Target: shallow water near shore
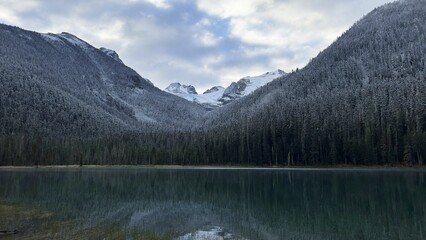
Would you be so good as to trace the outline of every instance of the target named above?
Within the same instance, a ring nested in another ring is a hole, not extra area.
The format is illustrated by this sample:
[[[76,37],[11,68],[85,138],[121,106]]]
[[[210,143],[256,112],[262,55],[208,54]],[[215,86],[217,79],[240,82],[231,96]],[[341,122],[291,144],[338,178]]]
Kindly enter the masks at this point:
[[[42,238],[47,236],[74,239],[87,239],[102,235],[107,239],[424,239],[426,235],[426,192],[425,171],[408,169],[272,169],[204,168],[151,168],[113,167],[109,168],[78,168],[0,169],[0,231],[7,231],[9,238],[30,236]]]

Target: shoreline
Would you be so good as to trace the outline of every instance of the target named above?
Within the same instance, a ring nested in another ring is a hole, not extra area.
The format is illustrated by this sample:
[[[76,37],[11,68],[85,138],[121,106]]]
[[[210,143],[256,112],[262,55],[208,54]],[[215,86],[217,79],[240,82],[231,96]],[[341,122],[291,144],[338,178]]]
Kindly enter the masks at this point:
[[[372,166],[364,165],[346,165],[324,166],[260,166],[226,165],[82,165],[84,166],[76,165],[44,165],[42,166],[0,166],[0,170],[10,170],[17,169],[15,170],[23,169],[21,170],[30,169],[160,169],[183,170],[283,170],[296,171],[298,170],[303,171],[340,170],[355,170],[359,171],[378,170],[413,170],[426,171],[426,166],[391,165],[370,165]]]

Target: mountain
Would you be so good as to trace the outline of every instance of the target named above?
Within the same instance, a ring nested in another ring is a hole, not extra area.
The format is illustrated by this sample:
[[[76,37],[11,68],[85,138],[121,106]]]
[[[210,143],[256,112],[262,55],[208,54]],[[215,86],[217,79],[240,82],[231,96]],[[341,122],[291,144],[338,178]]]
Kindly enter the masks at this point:
[[[373,164],[423,164],[426,154],[426,23],[426,0],[406,0],[387,4],[374,10],[356,23],[329,47],[323,51],[304,68],[274,81],[242,99],[206,115],[201,128],[210,128],[211,134],[221,132],[219,139],[214,139],[215,145],[226,146],[220,149],[220,155],[213,155],[208,158],[226,162],[232,158],[233,162],[257,164],[296,165]],[[226,145],[219,144],[226,141]]]
[[[229,87],[224,90],[223,96],[218,100],[224,105],[235,100],[248,95],[252,93],[257,89],[278,78],[285,76],[287,74],[283,71],[279,69],[273,72],[268,72],[262,75],[254,77],[247,77],[243,78],[237,82],[233,82]]]
[[[141,131],[145,129],[162,128],[183,128],[191,126],[191,122],[206,112],[202,107],[161,91],[133,70],[123,64],[115,52],[104,48],[98,49],[70,33],[52,34],[42,34],[0,24],[0,102],[0,122],[2,134],[15,133],[35,133],[45,135],[95,135],[125,131]]]
[[[391,165],[423,165],[426,157],[426,13],[426,0],[406,0],[387,4],[366,15],[303,68],[278,78],[240,99],[208,113],[202,106],[157,89],[133,71],[103,52],[72,36],[55,35],[50,37],[5,26],[0,26],[0,121],[0,165],[59,164],[123,164],[236,165],[282,166]],[[83,132],[90,133],[88,138],[44,138],[52,131],[65,136]],[[92,137],[100,132],[111,131],[117,133],[106,137]],[[176,85],[174,89],[198,96],[194,91]],[[205,92],[224,96],[221,87]],[[247,87],[235,88],[234,94],[249,92]]]
[[[243,78],[237,82],[234,82],[226,89],[220,86],[216,86],[206,91],[202,94],[198,94],[194,87],[190,85],[189,86],[183,85],[179,83],[173,83],[167,87],[164,91],[175,95],[185,99],[191,102],[200,104],[209,109],[213,109],[227,104],[250,94],[257,89],[278,78],[285,76],[286,74],[283,70],[278,70],[273,72],[268,72],[262,75],[255,77],[247,77]]]
[[[202,94],[198,94],[195,88],[191,85],[187,86],[188,85],[182,85],[179,83],[171,83],[164,91],[172,94],[191,102],[199,104],[203,106],[208,109],[212,109],[222,105],[219,99],[221,98],[224,91],[224,88],[220,86],[213,87]]]
[[[118,54],[113,50],[102,47],[98,49],[100,50],[105,53],[105,54],[109,56],[120,63],[123,63]]]
[[[168,86],[165,90],[166,91],[173,94],[185,94],[189,95],[191,94],[196,95],[198,94],[195,89],[192,85],[186,86],[187,85],[182,85],[179,83],[172,83],[172,84]]]

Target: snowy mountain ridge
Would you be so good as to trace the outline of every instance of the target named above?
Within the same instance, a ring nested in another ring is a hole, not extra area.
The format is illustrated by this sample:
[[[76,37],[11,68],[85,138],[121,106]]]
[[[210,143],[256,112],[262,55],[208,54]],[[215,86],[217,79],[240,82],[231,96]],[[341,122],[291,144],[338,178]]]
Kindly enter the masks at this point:
[[[180,97],[192,102],[200,104],[208,108],[220,107],[241,98],[250,94],[259,88],[276,79],[286,75],[287,74],[283,71],[279,69],[272,72],[268,72],[259,76],[252,77],[248,76],[242,79],[237,82],[233,82],[229,87],[225,88],[221,86],[216,86],[206,91],[202,94],[198,94],[195,88],[191,85],[183,85],[179,83],[173,83],[168,86],[164,91]]]
[[[48,135],[82,135],[107,134],[128,131],[142,132],[152,128],[181,128],[192,127],[193,122],[207,111],[201,106],[164,92],[157,88],[148,80],[142,77],[132,69],[123,64],[114,51],[102,48],[98,49],[87,42],[69,33],[38,33],[6,25],[0,24],[0,97],[0,112],[16,112],[17,115],[4,116],[0,117],[0,125],[4,126],[0,133],[19,132],[32,132]],[[11,101],[6,102],[2,100],[2,96],[8,96]],[[22,124],[31,118],[31,123]],[[15,94],[9,96],[8,91]],[[21,56],[31,56],[26,59]]]
[[[233,82],[224,92],[222,97],[220,100],[223,105],[227,104],[252,93],[257,89],[278,78],[285,76],[287,74],[283,71],[279,69],[272,72],[268,72],[262,75],[253,77],[248,76],[248,77],[243,78],[237,82]]]
[[[123,62],[120,58],[118,54],[113,50],[102,47],[98,49],[100,50],[115,60],[123,64]]]
[[[40,34],[45,40],[50,42],[53,43],[65,43],[64,41],[68,42],[77,47],[84,48],[89,48],[90,44],[71,34],[66,32],[63,32],[59,34],[47,33],[48,34],[40,33]],[[123,64],[123,62],[120,58],[116,51],[102,47],[98,49],[104,53],[118,62]]]
[[[167,92],[179,94],[181,93],[186,94],[197,94],[196,90],[194,89],[196,88],[191,85],[182,85],[179,83],[171,83],[166,89]]]

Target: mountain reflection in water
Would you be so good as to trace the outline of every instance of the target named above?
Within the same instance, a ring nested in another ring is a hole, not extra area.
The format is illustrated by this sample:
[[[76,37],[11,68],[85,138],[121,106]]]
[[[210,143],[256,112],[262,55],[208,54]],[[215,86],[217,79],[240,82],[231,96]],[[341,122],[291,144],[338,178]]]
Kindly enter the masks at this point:
[[[102,224],[118,224],[128,232],[137,229],[169,234],[182,240],[200,238],[205,235],[209,239],[421,239],[426,236],[426,204],[426,185],[424,181],[425,172],[405,170],[286,170],[240,169],[192,169],[114,168],[84,169],[0,169],[0,198],[13,202],[54,212],[60,219],[79,221],[79,228],[83,229]]]

